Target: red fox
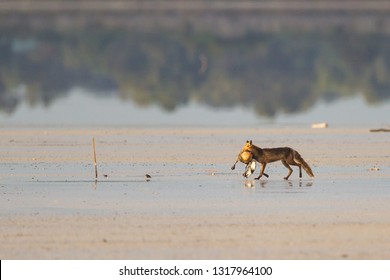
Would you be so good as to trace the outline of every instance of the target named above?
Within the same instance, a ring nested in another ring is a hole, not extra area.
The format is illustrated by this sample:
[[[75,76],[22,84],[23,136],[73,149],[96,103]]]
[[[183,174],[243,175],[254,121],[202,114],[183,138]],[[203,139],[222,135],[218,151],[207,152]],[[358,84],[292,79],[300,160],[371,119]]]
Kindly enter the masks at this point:
[[[276,161],[281,160],[283,164],[289,171],[288,175],[283,179],[288,180],[293,171],[289,165],[299,166],[299,177],[302,178],[302,166],[310,177],[315,177],[310,167],[301,156],[298,152],[293,149],[288,147],[272,148],[266,148],[262,149],[252,144],[252,140],[248,140],[244,145],[236,161],[231,168],[233,171],[237,162],[240,161],[246,164],[250,163],[249,157],[252,161],[252,158],[260,163],[260,172],[259,176],[254,179],[259,180],[263,175],[269,177],[264,171],[267,164]],[[246,153],[250,152],[251,156]]]

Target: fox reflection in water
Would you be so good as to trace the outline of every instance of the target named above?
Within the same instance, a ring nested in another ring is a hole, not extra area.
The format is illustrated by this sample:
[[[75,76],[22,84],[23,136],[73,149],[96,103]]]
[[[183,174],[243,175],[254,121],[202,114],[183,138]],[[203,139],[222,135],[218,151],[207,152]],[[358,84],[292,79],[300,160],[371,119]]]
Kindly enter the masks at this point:
[[[262,188],[266,188],[266,185],[271,183],[269,182],[271,181],[263,180],[245,180],[244,183],[244,187],[247,188],[256,188],[256,182],[259,182],[260,187]],[[313,181],[308,181],[304,182],[301,180],[297,181],[299,182],[287,181],[283,181],[287,183],[287,187],[291,188],[294,187],[312,187],[313,185]]]

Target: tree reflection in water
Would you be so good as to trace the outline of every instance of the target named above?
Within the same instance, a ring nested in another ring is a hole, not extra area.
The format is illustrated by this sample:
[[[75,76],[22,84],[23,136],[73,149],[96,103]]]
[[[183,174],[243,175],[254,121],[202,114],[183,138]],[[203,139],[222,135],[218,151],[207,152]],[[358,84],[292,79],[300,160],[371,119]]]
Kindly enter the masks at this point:
[[[0,111],[12,113],[22,101],[32,106],[39,104],[48,106],[58,98],[68,94],[74,86],[84,88],[98,96],[112,92],[123,100],[130,100],[141,106],[156,104],[168,112],[192,101],[214,107],[231,107],[239,105],[252,109],[260,116],[272,117],[280,113],[293,113],[307,110],[320,100],[330,101],[342,97],[362,94],[368,103],[380,102],[390,98],[390,36],[386,34],[349,32],[338,29],[319,31],[306,31],[252,32],[234,36],[220,35],[203,30],[179,32],[157,30],[144,32],[120,27],[86,25],[78,28],[60,29],[41,28],[28,31],[15,27],[2,27],[0,41]]]

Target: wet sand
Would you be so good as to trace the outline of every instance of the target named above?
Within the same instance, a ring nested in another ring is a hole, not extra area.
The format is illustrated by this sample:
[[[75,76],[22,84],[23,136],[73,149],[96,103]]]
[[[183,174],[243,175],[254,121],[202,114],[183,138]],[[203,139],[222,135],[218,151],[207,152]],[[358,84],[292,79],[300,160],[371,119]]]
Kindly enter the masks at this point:
[[[303,127],[260,127],[256,128],[234,127],[116,127],[112,128],[56,127],[0,127],[0,259],[390,259],[390,149],[389,133],[370,133],[368,128],[354,129],[314,129]],[[253,180],[259,170],[249,179],[243,179],[244,164],[238,164],[235,171],[230,170],[238,151],[247,138],[262,147],[290,146],[298,150],[313,169],[316,178],[312,179],[304,173],[300,181],[296,167],[288,182],[282,179],[288,172],[280,162],[267,165],[268,179]],[[98,181],[94,182],[93,159],[91,141],[95,136],[99,176]],[[145,173],[153,176],[149,182],[145,181]]]

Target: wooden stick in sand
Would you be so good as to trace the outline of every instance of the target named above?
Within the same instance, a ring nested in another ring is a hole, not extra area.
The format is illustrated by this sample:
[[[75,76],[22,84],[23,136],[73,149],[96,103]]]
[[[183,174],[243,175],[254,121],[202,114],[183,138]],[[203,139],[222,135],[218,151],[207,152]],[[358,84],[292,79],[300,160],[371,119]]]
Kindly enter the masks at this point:
[[[96,156],[95,145],[94,136],[92,139],[92,145],[94,157],[94,165],[95,175],[95,179],[96,181],[98,176],[97,167],[97,163]]]

